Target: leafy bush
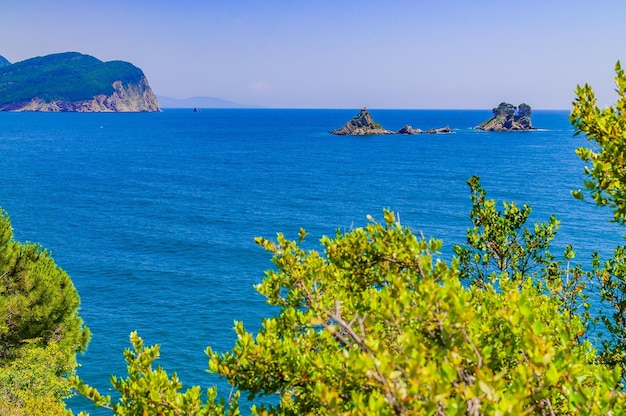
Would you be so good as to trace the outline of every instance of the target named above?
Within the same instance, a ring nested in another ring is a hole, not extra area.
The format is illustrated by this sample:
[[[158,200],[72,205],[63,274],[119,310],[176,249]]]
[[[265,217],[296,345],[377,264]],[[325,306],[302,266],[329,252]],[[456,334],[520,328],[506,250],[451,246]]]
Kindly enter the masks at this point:
[[[579,342],[577,334],[584,330],[582,319],[562,309],[562,302],[534,280],[521,278],[513,280],[502,274],[496,286],[486,281],[481,289],[463,286],[455,263],[450,266],[431,257],[441,246],[440,241],[420,239],[399,223],[391,212],[386,212],[383,224],[373,221],[365,227],[322,239],[324,253],[303,250],[298,242],[285,239],[281,234],[275,242],[260,238],[256,241],[274,255],[275,270],[269,270],[257,290],[279,309],[276,316],[266,318],[257,335],[247,332],[241,322],[234,326],[238,339],[232,350],[221,355],[208,348],[210,370],[224,377],[235,389],[251,398],[279,397],[279,404],[252,407],[253,414],[299,415],[304,414],[520,414],[524,413],[605,414],[624,405],[624,396],[618,388],[621,374],[596,363],[598,357],[589,342]],[[230,399],[230,407],[211,401],[203,405],[196,390],[178,394],[166,380],[163,370],[145,367],[140,371],[129,365],[129,378],[122,384],[113,380],[123,399],[113,406],[95,390],[75,380],[80,392],[119,415],[166,412],[185,414],[191,392],[197,414],[238,414],[238,394]],[[134,350],[126,351],[127,362],[152,363],[156,357],[134,339]],[[209,397],[215,398],[215,387]]]

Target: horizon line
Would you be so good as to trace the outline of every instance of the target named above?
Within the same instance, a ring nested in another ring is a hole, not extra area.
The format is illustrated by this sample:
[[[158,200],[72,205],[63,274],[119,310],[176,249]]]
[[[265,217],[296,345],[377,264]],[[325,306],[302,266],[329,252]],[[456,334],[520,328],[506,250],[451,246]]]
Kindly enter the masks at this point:
[[[350,107],[272,107],[250,106],[240,105],[242,106],[224,107],[203,107],[199,106],[183,107],[160,107],[161,109],[180,110],[188,109],[193,110],[194,108],[207,110],[216,109],[241,110],[251,109],[270,110],[351,110],[360,111],[362,108]],[[394,111],[398,110],[409,111],[487,111],[491,111],[494,109],[484,108],[418,108],[400,107],[394,108],[384,107],[382,108],[368,108],[368,111]],[[571,111],[571,108],[538,108],[531,111]]]

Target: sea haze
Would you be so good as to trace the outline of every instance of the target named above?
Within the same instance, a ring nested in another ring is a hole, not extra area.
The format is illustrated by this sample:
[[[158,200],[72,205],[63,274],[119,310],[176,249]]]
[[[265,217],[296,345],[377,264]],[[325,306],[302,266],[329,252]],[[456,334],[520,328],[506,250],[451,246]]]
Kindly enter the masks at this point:
[[[162,96],[157,96],[161,108],[165,109],[180,108],[187,108],[185,109],[194,108],[198,109],[213,108],[218,108],[222,109],[229,108],[239,108],[250,107],[215,97],[202,97],[202,96],[179,99]]]
[[[273,312],[252,287],[261,281],[265,270],[272,268],[271,257],[253,242],[255,236],[274,238],[279,231],[295,239],[301,226],[310,233],[304,244],[315,249],[321,236],[365,225],[368,213],[381,221],[384,207],[397,212],[403,224],[417,232],[444,240],[441,259],[450,260],[452,243],[464,243],[470,206],[467,179],[478,174],[489,197],[533,206],[532,221],[545,221],[554,213],[562,222],[555,246],[572,243],[582,263],[588,266],[593,249],[608,251],[621,241],[622,229],[607,222],[612,213],[571,197],[570,190],[582,187],[583,163],[573,154],[576,147],[586,144],[583,136],[574,137],[567,111],[535,111],[532,123],[540,129],[532,132],[488,133],[471,128],[491,116],[491,111],[370,110],[375,120],[393,131],[407,124],[424,130],[449,125],[454,133],[441,135],[347,137],[330,135],[327,131],[340,127],[359,110],[302,110],[218,109],[201,111],[181,110],[134,114],[0,113],[0,151],[2,155],[0,204],[12,218],[16,240],[38,242],[51,251],[56,262],[70,274],[82,298],[81,315],[94,334],[87,353],[79,357],[81,377],[110,395],[109,376],[126,374],[122,353],[131,331],[137,330],[147,344],[162,344],[160,363],[170,372],[177,372],[185,386],[214,384],[215,378],[207,373],[206,345],[222,351],[233,347],[233,320],[242,320],[249,330],[257,329],[263,317]],[[70,400],[75,414],[86,406],[83,400]],[[229,391],[221,384],[222,395]]]

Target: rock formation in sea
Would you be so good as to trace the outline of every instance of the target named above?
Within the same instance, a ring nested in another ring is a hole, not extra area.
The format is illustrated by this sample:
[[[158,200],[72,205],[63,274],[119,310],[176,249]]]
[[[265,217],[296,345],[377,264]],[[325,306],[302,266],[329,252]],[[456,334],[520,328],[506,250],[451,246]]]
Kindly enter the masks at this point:
[[[425,132],[428,134],[438,134],[451,133],[451,130],[449,126],[447,126],[440,128],[436,128],[430,129]]]
[[[502,102],[499,106],[493,109],[493,117],[477,126],[475,128],[480,130],[491,131],[523,131],[532,130],[536,129],[532,125],[530,117],[532,113],[531,107],[527,104],[523,103],[516,107],[508,103]],[[517,114],[514,113],[517,109]]]
[[[103,62],[91,56],[73,52],[67,52],[28,59],[24,61],[0,67],[0,111],[31,111],[54,112],[62,111],[85,112],[147,112],[160,111],[158,100],[150,87],[147,79],[141,70],[128,62],[118,61]]]
[[[382,125],[374,121],[368,110],[364,107],[359,113],[339,129],[331,130],[330,133],[337,135],[366,135],[395,134],[412,135],[424,133],[434,134],[445,133],[451,133],[451,129],[447,126],[442,128],[432,129],[425,131],[418,129],[414,129],[411,125],[406,125],[399,130],[397,132],[385,129]]]
[[[368,110],[364,107],[359,113],[350,120],[341,128],[330,131],[331,134],[340,135],[360,135],[358,136],[367,135],[394,134],[394,132],[383,128],[380,124],[374,121]]]
[[[397,131],[397,134],[411,135],[423,133],[424,132],[420,129],[415,129],[411,126],[410,125],[406,125],[401,128],[401,129]]]

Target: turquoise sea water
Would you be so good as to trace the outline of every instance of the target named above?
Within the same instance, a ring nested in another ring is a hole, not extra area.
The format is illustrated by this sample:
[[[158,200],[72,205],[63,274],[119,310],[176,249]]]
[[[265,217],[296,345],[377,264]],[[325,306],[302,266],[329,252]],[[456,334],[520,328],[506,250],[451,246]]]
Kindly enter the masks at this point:
[[[130,332],[137,329],[147,344],[161,343],[161,364],[170,372],[176,371],[187,388],[197,383],[205,387],[216,381],[208,373],[204,349],[209,345],[218,350],[228,350],[234,343],[233,320],[240,320],[253,330],[270,311],[253,287],[272,266],[269,255],[253,243],[254,236],[274,237],[280,231],[295,239],[301,226],[310,233],[306,244],[315,249],[320,236],[364,225],[368,213],[381,220],[383,207],[398,211],[401,221],[415,231],[444,240],[443,259],[450,259],[451,244],[464,242],[470,205],[467,178],[479,174],[490,198],[529,204],[533,207],[532,221],[544,221],[554,212],[562,223],[555,245],[573,244],[581,263],[588,264],[590,254],[595,248],[608,253],[620,241],[623,230],[607,222],[612,213],[573,199],[569,191],[582,186],[583,163],[574,155],[575,148],[586,143],[584,137],[574,137],[567,111],[535,111],[532,120],[538,131],[513,133],[486,133],[471,128],[491,116],[491,111],[370,110],[375,120],[394,131],[406,124],[423,129],[449,125],[454,133],[446,135],[344,137],[330,135],[328,131],[341,126],[357,112],[350,110],[236,110],[171,110],[146,114],[0,113],[0,178],[0,204],[11,216],[17,240],[40,242],[71,276],[82,298],[82,316],[94,334],[87,353],[80,357],[82,378],[109,394],[109,375],[126,373],[122,353]],[[86,407],[82,400],[70,400],[75,413]]]

